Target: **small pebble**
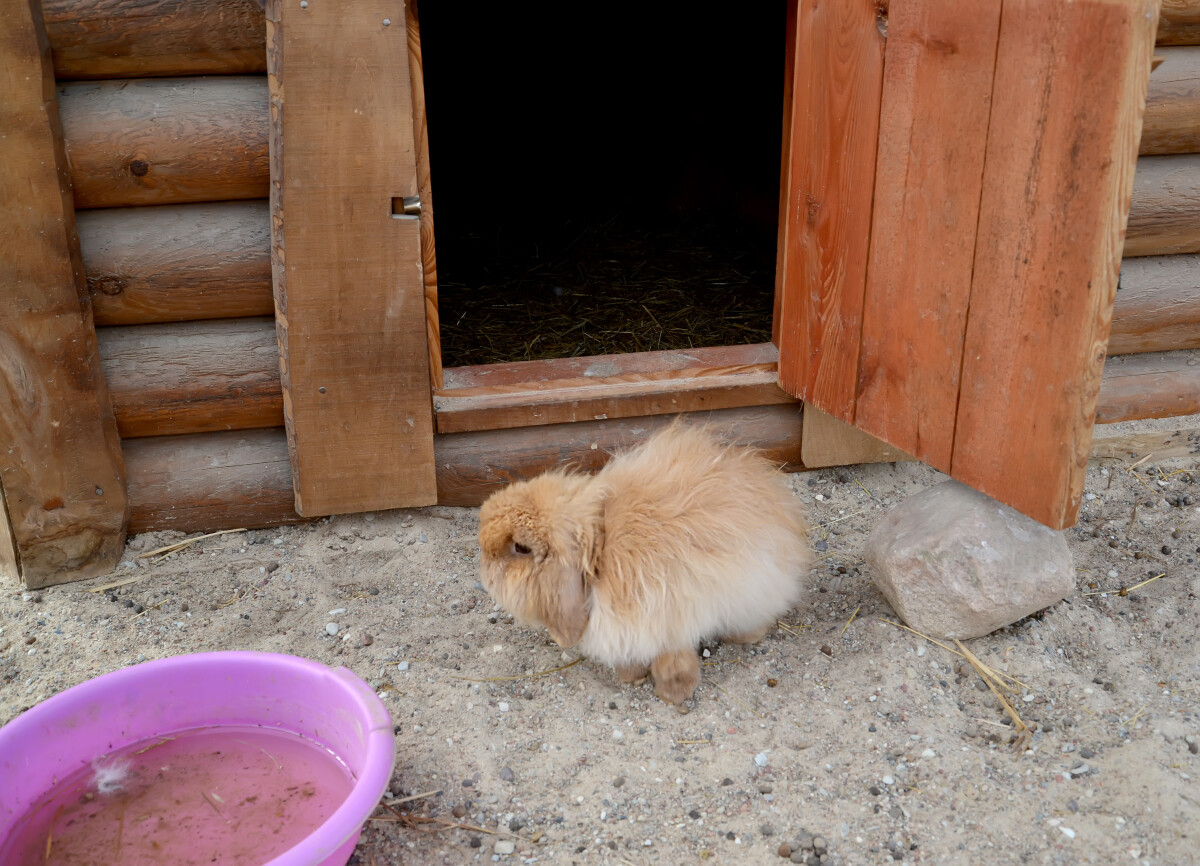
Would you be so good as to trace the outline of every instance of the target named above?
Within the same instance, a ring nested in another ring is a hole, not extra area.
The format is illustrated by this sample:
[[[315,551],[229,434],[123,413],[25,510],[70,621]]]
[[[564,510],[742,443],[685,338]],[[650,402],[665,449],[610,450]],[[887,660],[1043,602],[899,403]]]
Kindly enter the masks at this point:
[[[814,851],[819,855],[823,855],[827,849],[827,844],[825,838],[818,836],[814,836],[812,843]]]
[[[499,711],[503,713],[510,711],[510,705],[506,702],[499,702],[498,707]]]
[[[30,600],[34,603],[41,603],[43,600],[43,594],[39,592],[33,594]]]
[[[928,748],[922,752],[922,757],[927,759],[936,757],[936,753],[932,749]]]
[[[373,587],[368,590],[369,595],[376,596],[380,594],[380,590],[376,587]]]
[[[1070,770],[1070,774],[1073,776],[1078,776],[1087,774],[1090,770],[1090,766],[1086,763],[1082,763]]]
[[[366,647],[372,645],[374,641],[374,637],[369,633],[363,632],[360,637],[360,641],[362,646]]]
[[[1168,545],[1164,544],[1161,548],[1161,552],[1165,555],[1170,555],[1172,552],[1172,548]]]
[[[701,818],[701,813],[698,809],[693,809],[688,812],[689,817],[693,820],[697,820]]]
[[[419,535],[419,541],[422,543],[428,543],[428,538],[425,532],[421,532]],[[510,851],[507,853],[511,853],[511,844],[510,847]]]
[[[180,611],[182,612],[186,612],[189,610],[189,606],[187,602],[180,604]]]
[[[140,613],[144,611],[144,607],[140,604],[136,604],[133,609],[135,613]]]
[[[481,838],[477,836],[472,836],[469,841],[469,846],[472,848],[480,848],[482,844]]]
[[[127,599],[124,602],[124,606],[127,608],[132,608],[134,604],[133,600]]]
[[[409,661],[404,661],[397,664],[397,670],[401,672],[408,671],[409,669]]]
[[[466,807],[461,804],[456,804],[452,810],[452,814],[455,818],[460,819],[466,816],[467,812]]]
[[[509,822],[508,827],[511,832],[517,832],[525,826],[524,822],[514,816]]]
[[[894,784],[894,778],[889,775],[882,777],[881,782],[886,786],[890,786]]]
[[[513,782],[515,779],[515,772],[507,765],[500,770],[500,777],[502,781],[509,782]]]
[[[495,843],[494,848],[494,852],[499,855],[505,855],[512,854],[515,850],[515,845],[512,841],[504,840],[500,840]]]
[[[791,847],[786,843],[782,843],[777,850],[778,856],[782,858],[790,858],[792,852]]]
[[[1200,741],[1194,741],[1189,744],[1189,750],[1191,754],[1195,755],[1200,754]]]
[[[137,662],[141,663],[145,661],[146,657],[144,654],[139,653],[137,656]]]
[[[766,794],[770,794],[773,792],[773,788],[770,784],[764,783],[759,783],[757,787],[759,793],[766,795]]]
[[[625,776],[620,776],[613,780],[613,786],[616,788],[621,788],[625,784],[626,780]]]
[[[757,754],[754,758],[754,763],[759,767],[765,767],[768,762],[768,757],[765,751]]]
[[[34,644],[36,640],[36,636],[30,636],[25,639],[25,645],[30,645]]]
[[[1094,757],[1094,751],[1088,748],[1082,748],[1079,753],[1081,758],[1086,760]]]
[[[820,649],[821,652],[827,656],[832,656],[832,648],[828,645],[823,645]]]
[[[336,636],[339,631],[339,624],[332,622],[326,624],[325,629],[328,635],[332,636]]]
[[[769,837],[774,835],[774,830],[771,826],[767,824],[763,824],[760,828],[761,834],[765,837]]]

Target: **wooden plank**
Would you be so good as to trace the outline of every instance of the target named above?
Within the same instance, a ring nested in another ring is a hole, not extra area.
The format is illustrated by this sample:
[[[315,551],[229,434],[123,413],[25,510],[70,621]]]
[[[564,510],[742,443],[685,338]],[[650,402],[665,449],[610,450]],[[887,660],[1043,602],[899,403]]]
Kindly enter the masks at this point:
[[[409,0],[406,6],[406,22],[410,73],[413,95],[413,119],[416,153],[417,182],[420,201],[420,233],[427,336],[431,382],[434,389],[443,388],[443,374],[438,303],[434,216],[422,53],[416,0]]]
[[[1126,259],[1122,262],[1120,288],[1117,292],[1107,350],[1108,356],[1141,352],[1169,351],[1175,349],[1200,348],[1200,255],[1177,255]]]
[[[803,417],[801,456],[805,469],[858,464],[905,461],[911,461],[915,458],[877,438],[812,406],[804,406]]]
[[[1200,456],[1200,416],[1164,419],[1156,422],[1101,424],[1097,425],[1094,432],[1091,455],[1091,459],[1118,459],[1133,462],[1149,455],[1147,463]],[[1147,425],[1155,428],[1146,431]]]
[[[1080,503],[1118,275],[1157,16],[1157,0],[1088,0],[1067,4],[1006,0],[1001,22],[994,91],[951,470],[952,476],[1055,529],[1073,524]],[[1021,407],[1022,424],[1013,424],[1015,407]]]
[[[98,330],[99,350],[121,437],[157,436],[284,425],[275,325],[271,317],[205,321],[182,324],[160,324],[104,328]]]
[[[1144,156],[1138,159],[1123,255],[1127,257],[1200,252],[1200,155]]]
[[[90,208],[267,198],[269,183],[267,82],[264,76],[230,76],[205,78],[138,79],[67,83],[59,86],[60,110],[69,153],[76,208]]]
[[[8,217],[0,237],[0,443],[0,483],[25,585],[33,587],[96,576],[112,569],[123,552],[127,506],[121,448],[98,358],[90,306],[87,302],[52,71],[49,45],[43,28],[39,5],[31,0],[0,0],[0,94],[0,199]]]
[[[1151,74],[1139,153],[1143,155],[1195,153],[1200,152],[1200,47],[1170,47],[1157,49],[1163,61]]]
[[[83,79],[188,75],[266,73],[265,23],[261,4],[252,0],[207,0],[203,3],[181,0],[43,0],[43,15],[53,54],[55,76],[60,79]]]
[[[124,325],[206,319],[274,315],[271,279],[269,203],[264,200],[169,206],[104,209],[79,212],[77,222],[86,277],[97,326]]]
[[[437,501],[433,459],[433,419],[418,219],[393,217],[393,200],[418,193],[403,0],[363,0],[350,6],[312,3],[307,6],[271,0],[267,8],[271,122],[273,264],[285,413],[292,457],[297,512],[307,516],[427,504]]]
[[[785,234],[786,252],[778,338],[781,351],[780,380],[785,390],[847,421],[853,421],[859,338],[867,259],[885,41],[877,22],[877,4],[872,0],[846,0],[834,3],[802,3],[798,12],[792,104],[790,182]]]
[[[253,528],[301,522],[293,507],[292,477],[285,431],[281,428],[132,439],[124,443],[131,511],[129,523],[130,533],[164,530],[195,532],[244,527]]]
[[[1200,0],[1162,0],[1156,42],[1160,45],[1200,45]]]
[[[782,140],[777,232],[775,287],[772,312],[772,334],[771,341],[776,347],[780,344],[782,321],[782,301],[788,264],[788,220],[790,193],[792,188],[791,171],[792,160],[791,141],[793,123],[793,94],[795,79],[798,2],[788,2],[787,7],[785,29],[785,72],[782,117]]]
[[[855,425],[946,472],[950,469],[966,318],[975,248],[1001,8],[1000,0],[963,4],[955,0],[912,0],[891,7],[886,53],[870,251],[863,316]]]
[[[1109,359],[1105,364],[1104,377],[1095,419],[1097,423],[1111,423],[1120,421],[1188,415],[1200,412],[1200,354],[1192,350],[1119,356]]]
[[[501,389],[493,393],[435,398],[438,433],[451,433],[667,414],[739,407],[796,403],[795,399],[779,388],[775,364],[760,369],[717,371],[694,377],[671,376],[638,382],[572,382],[559,389],[538,388],[520,391]]]
[[[437,396],[449,396],[471,389],[512,386],[514,390],[524,390],[532,387],[559,388],[566,382],[574,380],[593,382],[597,380],[640,381],[673,373],[683,376],[704,375],[693,371],[777,364],[779,353],[772,343],[712,347],[513,362],[450,368],[445,369],[445,387]]]
[[[21,581],[21,573],[20,562],[14,535],[9,516],[5,507],[5,501],[1,475],[0,478],[0,581],[15,583]]]
[[[673,420],[673,416],[592,421],[533,428],[498,430],[437,436],[438,505],[478,506],[492,492],[516,480],[528,478],[555,467],[571,465],[588,472],[598,470],[616,449],[631,447]],[[779,466],[794,470],[800,466],[800,410],[797,404],[720,410],[709,413],[693,413],[686,416],[706,423],[724,438],[763,449]]]

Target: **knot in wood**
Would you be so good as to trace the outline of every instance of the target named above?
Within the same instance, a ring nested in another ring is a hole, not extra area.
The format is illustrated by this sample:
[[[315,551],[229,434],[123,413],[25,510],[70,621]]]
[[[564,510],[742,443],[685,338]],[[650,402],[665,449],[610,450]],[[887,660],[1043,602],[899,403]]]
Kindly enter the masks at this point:
[[[139,159],[134,159],[129,164],[129,169],[132,174],[137,177],[143,177],[149,172],[149,164],[143,160]]]

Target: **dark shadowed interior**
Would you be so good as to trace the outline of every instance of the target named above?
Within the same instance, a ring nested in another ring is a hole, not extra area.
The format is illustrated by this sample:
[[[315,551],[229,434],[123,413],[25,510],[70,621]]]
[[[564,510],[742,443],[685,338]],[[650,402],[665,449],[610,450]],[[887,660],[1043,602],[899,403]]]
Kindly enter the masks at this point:
[[[502,361],[762,342],[770,339],[783,115],[786,2],[745,3],[736,12],[681,4],[458,4],[443,0],[422,0],[419,9],[425,75],[444,364],[450,366]]]

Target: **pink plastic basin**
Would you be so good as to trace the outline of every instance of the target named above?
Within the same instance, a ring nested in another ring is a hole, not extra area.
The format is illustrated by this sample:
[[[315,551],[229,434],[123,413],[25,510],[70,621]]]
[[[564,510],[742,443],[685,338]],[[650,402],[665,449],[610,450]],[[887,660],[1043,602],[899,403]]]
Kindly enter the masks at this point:
[[[327,746],[349,767],[355,778],[354,787],[339,809],[298,844],[269,861],[269,866],[344,866],[356,846],[363,825],[387,788],[394,762],[394,737],[389,713],[370,687],[346,668],[332,669],[313,661],[289,655],[254,652],[214,652],[180,656],[137,665],[92,679],[50,698],[0,728],[0,842],[6,839],[14,823],[59,780],[97,757],[155,736],[207,725],[260,725],[297,733]]]

